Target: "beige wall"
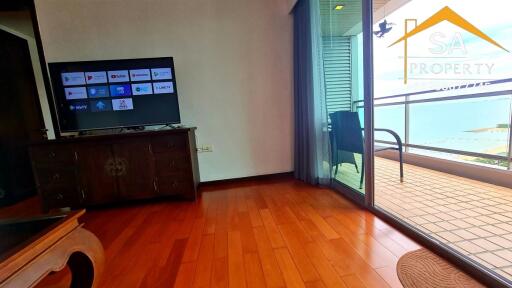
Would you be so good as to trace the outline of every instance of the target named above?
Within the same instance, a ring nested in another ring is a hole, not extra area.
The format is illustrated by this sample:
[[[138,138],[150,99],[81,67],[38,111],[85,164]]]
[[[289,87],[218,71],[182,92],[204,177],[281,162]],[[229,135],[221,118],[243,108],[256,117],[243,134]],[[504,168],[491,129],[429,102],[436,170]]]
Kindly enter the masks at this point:
[[[213,152],[199,154],[202,181],[223,179],[291,171],[293,166],[292,81],[292,20],[280,1],[272,0],[144,0],[36,0],[36,6],[45,54],[47,62],[64,61],[171,56],[175,58],[177,84],[183,125],[197,126],[198,145],[213,144]]]
[[[289,13],[291,13],[293,9],[293,8],[297,2],[299,0],[284,0],[285,2],[286,8]]]

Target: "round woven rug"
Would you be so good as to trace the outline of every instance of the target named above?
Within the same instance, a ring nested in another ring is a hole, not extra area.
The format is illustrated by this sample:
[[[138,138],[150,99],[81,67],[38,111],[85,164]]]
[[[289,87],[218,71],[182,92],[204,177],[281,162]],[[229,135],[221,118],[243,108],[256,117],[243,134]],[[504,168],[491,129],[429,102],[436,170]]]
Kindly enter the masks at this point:
[[[470,277],[466,274],[435,254],[426,249],[421,249],[404,254],[398,261],[397,268],[398,277],[405,288],[437,288],[460,287],[485,287]]]

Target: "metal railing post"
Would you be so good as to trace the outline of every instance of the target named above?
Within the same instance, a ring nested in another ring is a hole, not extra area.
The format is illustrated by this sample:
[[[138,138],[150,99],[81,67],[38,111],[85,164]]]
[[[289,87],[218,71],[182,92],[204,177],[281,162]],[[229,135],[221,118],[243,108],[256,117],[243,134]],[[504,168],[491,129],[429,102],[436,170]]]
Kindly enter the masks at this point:
[[[512,161],[512,97],[510,100],[509,108],[510,106],[509,111],[510,117],[508,130],[509,135],[508,140],[508,158],[507,162],[508,166],[508,170],[511,170],[512,166],[511,159]]]
[[[364,145],[365,151],[363,160],[365,164],[364,170],[365,176],[365,205],[368,207],[374,207],[374,129],[374,109],[373,72],[373,0],[363,0],[362,5],[363,39],[363,65],[364,69],[363,73],[364,89],[364,117],[365,141]]]
[[[405,99],[404,110],[405,110],[404,114],[405,119],[404,120],[405,125],[404,130],[404,144],[409,144],[410,142],[410,121],[409,123],[410,117],[410,107],[408,102],[410,96],[406,96]],[[409,146],[405,145],[405,152],[409,152]]]

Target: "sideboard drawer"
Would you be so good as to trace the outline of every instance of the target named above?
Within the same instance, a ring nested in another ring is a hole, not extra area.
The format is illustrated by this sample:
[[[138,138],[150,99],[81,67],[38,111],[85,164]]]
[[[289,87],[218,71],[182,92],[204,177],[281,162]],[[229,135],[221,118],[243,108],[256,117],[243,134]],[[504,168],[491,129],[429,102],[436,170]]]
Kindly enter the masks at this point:
[[[46,185],[41,185],[40,190],[42,196],[45,208],[48,209],[68,207],[79,207],[81,204],[81,195],[75,186],[63,184],[50,184]]]
[[[69,165],[73,164],[75,160],[75,156],[73,152],[69,147],[63,146],[37,146],[31,148],[32,163],[37,166],[44,166],[53,165],[57,163],[64,165]]]
[[[66,168],[36,168],[36,176],[38,181],[40,185],[55,184],[62,184],[75,185],[77,181],[76,173],[76,169],[73,167]]]
[[[157,176],[174,175],[181,175],[190,173],[191,165],[190,161],[188,159],[188,155],[185,154],[164,153],[155,155],[155,168]]]
[[[187,138],[180,135],[168,135],[170,136],[153,137],[151,141],[151,145],[153,153],[170,153],[174,152],[179,153],[183,153],[188,147]]]
[[[158,177],[156,182],[158,194],[163,195],[195,195],[191,191],[195,190],[192,180],[179,179],[172,177]]]

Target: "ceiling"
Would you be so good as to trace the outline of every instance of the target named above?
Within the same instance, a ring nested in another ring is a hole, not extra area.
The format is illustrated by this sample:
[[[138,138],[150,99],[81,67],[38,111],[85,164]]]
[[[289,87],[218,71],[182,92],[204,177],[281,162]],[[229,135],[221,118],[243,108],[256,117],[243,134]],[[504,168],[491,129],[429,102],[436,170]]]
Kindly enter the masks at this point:
[[[320,8],[322,36],[341,36],[356,35],[362,31],[362,26],[361,22],[362,14],[362,0],[320,0]],[[391,0],[373,0],[374,11],[376,11]],[[339,4],[344,5],[344,7],[341,11],[334,10],[334,7]]]

